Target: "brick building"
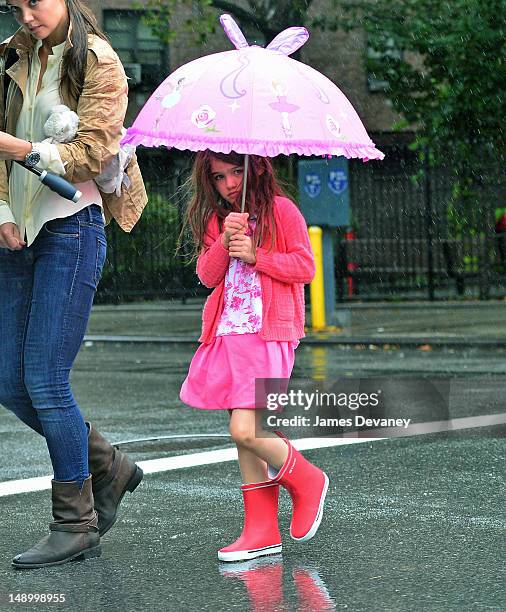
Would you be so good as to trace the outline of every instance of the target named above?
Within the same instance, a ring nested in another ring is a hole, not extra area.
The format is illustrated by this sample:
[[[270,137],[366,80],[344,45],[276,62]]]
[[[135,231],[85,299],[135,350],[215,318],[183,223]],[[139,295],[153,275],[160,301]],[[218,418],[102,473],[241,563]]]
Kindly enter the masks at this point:
[[[462,243],[459,226],[447,212],[452,195],[452,173],[445,167],[436,168],[426,175],[426,179],[415,184],[410,177],[420,168],[416,156],[406,145],[413,138],[414,128],[394,133],[393,126],[400,118],[392,109],[381,82],[376,81],[365,71],[364,58],[368,52],[365,32],[323,32],[316,30],[301,50],[300,59],[324,74],[340,87],[357,111],[373,141],[387,154],[384,161],[364,164],[359,160],[350,160],[349,167],[351,223],[358,239],[354,242],[369,245],[377,282],[366,285],[382,297],[406,290],[411,295],[425,294],[427,286],[432,299],[435,279],[440,273],[441,289],[451,295],[454,273],[474,277],[483,269],[487,277],[498,263],[482,254],[488,253],[487,238],[479,244],[474,237],[478,230],[484,236],[490,236],[495,208],[503,203],[504,181],[492,176],[485,181],[481,191],[481,205],[465,212],[467,225],[472,229],[467,243]],[[188,159],[164,148],[146,149],[140,147],[138,153],[150,198],[150,206],[132,236],[122,236],[111,226],[111,259],[101,286],[104,295],[161,295],[177,295],[194,291],[193,272],[183,268],[173,257],[180,225],[180,197],[174,197]],[[87,0],[89,5],[121,58],[130,79],[130,104],[125,124],[129,127],[140,108],[157,86],[171,72],[183,64],[203,55],[232,48],[218,23],[219,11],[216,11],[216,31],[204,45],[198,45],[184,24],[198,20],[192,8],[178,9],[169,27],[178,34],[169,45],[164,45],[142,21],[142,9],[134,9],[132,0]],[[11,15],[1,14],[0,33],[2,40],[14,32],[17,26]],[[265,44],[261,33],[249,27],[241,26],[250,44]],[[331,0],[314,0],[310,10],[318,15],[331,10]],[[444,262],[442,244],[457,245],[459,256]],[[391,274],[392,261],[400,262],[402,287]],[[378,261],[383,254],[388,260],[388,276],[381,276]],[[289,181],[294,178],[294,164],[282,159]],[[480,273],[480,295],[487,295],[489,286]],[[408,267],[413,257],[424,265]],[[272,31],[278,31],[284,28],[271,23]],[[431,248],[433,264],[427,254]],[[360,252],[353,261],[360,261]],[[235,2],[239,7],[244,0]]]
[[[183,26],[185,20],[193,18],[190,7],[186,12],[178,12],[170,26],[180,33],[170,45],[164,45],[142,21],[142,10],[132,8],[133,2],[128,0],[87,0],[89,5],[123,61],[130,80],[130,102],[126,125],[130,125],[137,112],[153,90],[169,73],[184,63],[202,55],[229,49],[230,44],[219,27],[204,46],[196,46],[192,36]],[[388,101],[382,93],[382,85],[369,78],[364,69],[363,57],[366,50],[366,41],[362,32],[326,32],[316,31],[302,49],[301,59],[323,73],[340,87],[360,115],[369,133],[378,145],[386,144],[405,139],[399,134],[394,135],[391,130],[393,123],[400,118],[390,107]],[[12,33],[18,25],[9,14],[0,16],[0,35],[2,40]],[[323,12],[330,0],[316,0],[311,7],[311,12]],[[259,34],[245,28],[249,40],[262,44],[269,41],[262,40]]]

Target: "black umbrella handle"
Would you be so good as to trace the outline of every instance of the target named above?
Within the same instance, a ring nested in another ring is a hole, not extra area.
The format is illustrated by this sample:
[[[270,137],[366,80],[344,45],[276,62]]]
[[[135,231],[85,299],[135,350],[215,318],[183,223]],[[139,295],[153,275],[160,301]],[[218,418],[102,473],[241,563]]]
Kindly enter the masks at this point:
[[[41,183],[45,185],[54,192],[62,197],[74,202],[77,203],[83,194],[73,185],[61,177],[53,173],[46,171],[41,171],[33,167],[30,167],[21,161],[15,160],[15,161],[29,171],[37,175]]]

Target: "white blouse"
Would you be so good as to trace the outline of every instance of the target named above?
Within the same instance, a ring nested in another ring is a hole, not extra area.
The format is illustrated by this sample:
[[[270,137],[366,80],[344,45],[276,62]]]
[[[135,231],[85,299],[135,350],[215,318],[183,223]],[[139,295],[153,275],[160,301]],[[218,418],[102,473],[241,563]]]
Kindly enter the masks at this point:
[[[0,223],[12,222],[18,225],[21,236],[25,237],[28,246],[32,244],[42,227],[49,220],[67,217],[92,204],[102,205],[102,199],[96,183],[91,179],[82,183],[75,183],[75,187],[82,192],[82,196],[77,204],[58,195],[42,184],[35,175],[16,163],[12,163],[9,181],[9,203],[0,200]],[[43,76],[40,90],[37,95],[37,88],[41,67],[38,51],[43,43],[39,40],[36,44],[32,55],[26,89],[23,93],[23,104],[19,117],[16,130],[16,137],[36,143],[41,155],[41,160],[37,168],[62,175],[66,172],[56,145],[44,141],[47,137],[44,132],[44,125],[54,107],[63,103],[59,91],[59,78],[65,42],[52,48],[52,54],[48,56],[47,68]]]
[[[253,265],[231,256],[229,266],[224,281],[224,308],[216,332],[216,336],[258,333],[262,326],[262,293],[260,279]],[[256,223],[251,221],[246,235],[252,236],[255,228]]]

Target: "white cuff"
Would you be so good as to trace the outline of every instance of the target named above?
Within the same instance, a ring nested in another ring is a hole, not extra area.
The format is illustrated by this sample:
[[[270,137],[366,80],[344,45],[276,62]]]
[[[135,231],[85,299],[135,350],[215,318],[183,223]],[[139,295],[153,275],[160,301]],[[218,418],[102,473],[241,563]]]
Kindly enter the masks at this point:
[[[16,224],[16,221],[13,215],[9,205],[6,201],[0,199],[0,225],[7,223],[12,223]]]
[[[47,170],[59,175],[65,175],[65,168],[62,162],[62,160],[56,145],[45,141],[42,142],[36,143],[37,150],[39,151],[41,157],[40,161],[37,165],[40,169]]]

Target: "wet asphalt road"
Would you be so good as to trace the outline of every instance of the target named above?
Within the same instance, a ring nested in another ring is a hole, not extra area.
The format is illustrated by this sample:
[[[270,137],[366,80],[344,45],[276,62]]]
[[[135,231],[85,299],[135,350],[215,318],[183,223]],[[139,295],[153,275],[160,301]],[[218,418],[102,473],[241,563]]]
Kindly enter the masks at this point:
[[[471,341],[484,340],[493,340],[506,345],[506,299],[487,302],[448,302],[432,303],[424,302],[403,304],[387,303],[372,304],[362,303],[337,305],[336,315],[341,324],[340,333],[330,334],[337,342],[350,337],[376,338],[379,342],[384,337],[403,339],[417,338],[448,339]],[[140,304],[135,303],[116,306],[96,305],[88,329],[88,334],[100,334],[146,336],[190,335],[197,338],[201,323],[202,301],[194,299],[183,306],[180,302],[152,302]],[[306,318],[307,326],[311,325],[310,312],[308,307]]]
[[[120,522],[104,539],[101,559],[28,572],[10,570],[7,560],[39,537],[48,518],[47,492],[3,498],[0,583],[4,592],[53,592],[66,594],[65,610],[258,610],[447,610],[504,609],[501,554],[498,545],[504,528],[503,497],[499,488],[503,464],[498,462],[505,445],[497,438],[480,435],[436,434],[414,440],[400,439],[309,452],[305,454],[329,473],[332,481],[324,520],[315,540],[301,545],[288,538],[289,510],[286,494],[282,496],[280,525],[284,538],[284,555],[246,564],[220,564],[215,557],[217,549],[238,535],[241,510],[238,488],[239,474],[236,465],[228,463],[148,476],[137,492],[125,500]]]
[[[49,491],[0,497],[3,521],[0,530],[0,609],[139,610],[384,610],[502,610],[506,604],[501,575],[503,567],[499,545],[505,522],[503,486],[505,447],[502,428],[496,427],[381,441],[308,451],[304,454],[327,471],[332,482],[325,517],[316,539],[301,545],[288,538],[289,506],[286,494],[282,497],[281,514],[284,555],[246,564],[219,564],[215,551],[238,536],[242,524],[238,466],[233,462],[149,474],[134,495],[126,496],[119,523],[103,540],[103,554],[98,560],[27,572],[12,571],[9,560],[45,534],[49,520]],[[195,347],[191,344],[121,344],[90,343],[81,350],[72,376],[74,392],[84,414],[114,441],[165,435],[227,433],[227,416],[219,412],[202,414],[182,405],[176,397]],[[451,379],[450,411],[452,418],[504,412],[506,364],[505,349],[416,349],[301,345],[298,349],[293,383],[339,378],[447,378]],[[43,440],[25,429],[14,416],[3,410],[0,414],[1,481],[50,474],[50,466]],[[144,460],[231,446],[226,439],[163,440],[125,444],[133,459]],[[9,593],[65,593],[65,604],[9,605]],[[92,322],[93,331],[136,328],[121,317],[97,316]],[[188,333],[195,333],[195,312],[187,310]],[[139,333],[146,333],[152,317],[140,316]],[[159,321],[150,331],[162,332]]]
[[[72,376],[72,385],[77,401],[86,417],[100,425],[101,430],[114,442],[161,435],[227,433],[228,416],[219,411],[202,413],[185,406],[177,397],[194,350],[194,345],[128,345],[109,343],[94,343],[83,347],[76,361]],[[303,387],[311,380],[333,380],[341,378],[384,378],[447,379],[451,381],[450,416],[455,418],[477,414],[489,414],[504,412],[504,392],[506,388],[506,350],[487,350],[472,348],[462,351],[439,349],[430,351],[402,349],[389,350],[346,347],[317,347],[300,345],[296,352],[296,361],[291,383]],[[7,411],[1,410],[0,417],[3,462],[0,468],[0,481],[44,475],[51,471],[44,441],[23,426]],[[137,455],[139,459],[151,459],[165,450],[157,445]],[[187,452],[197,446],[193,442],[184,444],[182,452]],[[24,449],[21,462],[16,452],[17,447]]]

